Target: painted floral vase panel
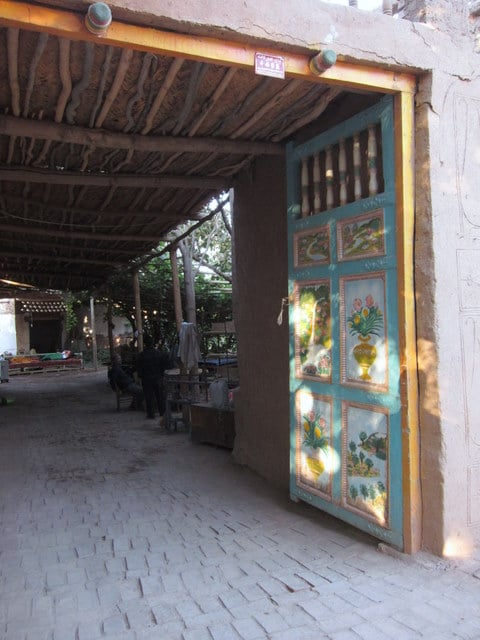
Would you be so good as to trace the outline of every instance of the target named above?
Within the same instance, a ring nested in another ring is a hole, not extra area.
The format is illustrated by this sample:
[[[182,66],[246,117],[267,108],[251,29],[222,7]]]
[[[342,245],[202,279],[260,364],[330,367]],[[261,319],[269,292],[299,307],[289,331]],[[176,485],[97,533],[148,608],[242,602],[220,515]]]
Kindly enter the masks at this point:
[[[386,389],[388,381],[387,342],[387,322],[385,310],[386,306],[385,281],[384,273],[359,277],[355,276],[342,277],[340,286],[341,296],[342,336],[341,350],[342,372],[342,382],[358,384]]]
[[[384,211],[380,209],[369,213],[342,221],[338,223],[337,228],[338,260],[343,261],[385,255],[385,247],[384,236],[385,232],[384,223]]]
[[[316,229],[296,233],[294,237],[294,265],[296,268],[301,267],[308,267],[330,263],[330,227],[327,225]]]
[[[388,448],[389,434],[388,413],[385,409],[347,403],[343,404],[344,467],[346,476],[344,490],[344,499],[345,505],[353,510],[360,511],[383,527],[388,527],[389,518],[388,509]]]
[[[332,483],[332,471],[338,467],[338,456],[332,446],[332,414],[331,399],[303,390],[296,393],[296,469],[297,483],[310,491],[313,490],[322,495],[323,498],[331,499]]]
[[[319,380],[331,380],[331,348],[332,344],[331,333],[331,316],[330,283],[328,279],[319,281],[296,283],[294,291],[295,308],[294,313],[295,335],[295,365],[297,377]]]

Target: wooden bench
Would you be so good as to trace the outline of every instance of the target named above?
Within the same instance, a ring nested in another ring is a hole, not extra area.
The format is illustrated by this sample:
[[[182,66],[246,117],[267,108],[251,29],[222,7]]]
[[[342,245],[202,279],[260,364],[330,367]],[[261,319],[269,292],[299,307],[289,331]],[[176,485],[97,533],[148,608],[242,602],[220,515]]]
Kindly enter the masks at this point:
[[[40,373],[46,371],[57,371],[77,369],[84,369],[83,355],[79,353],[66,358],[52,359],[42,359],[46,354],[40,354],[20,356],[7,356],[9,373],[11,375],[31,373]]]

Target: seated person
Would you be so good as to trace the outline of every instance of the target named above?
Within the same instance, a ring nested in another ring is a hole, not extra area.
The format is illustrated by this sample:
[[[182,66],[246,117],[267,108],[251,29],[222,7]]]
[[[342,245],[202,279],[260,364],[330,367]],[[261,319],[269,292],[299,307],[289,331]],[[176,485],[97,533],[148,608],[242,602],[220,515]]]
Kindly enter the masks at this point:
[[[115,390],[117,386],[122,392],[128,393],[132,395],[132,403],[130,408],[140,410],[143,408],[144,394],[142,389],[124,370],[121,365],[121,355],[115,354],[112,361],[112,365],[108,373],[109,382],[113,390]]]
[[[132,340],[128,345],[126,344],[120,346],[120,354],[123,368],[128,374],[132,376],[136,370],[136,358],[137,356],[135,347]]]

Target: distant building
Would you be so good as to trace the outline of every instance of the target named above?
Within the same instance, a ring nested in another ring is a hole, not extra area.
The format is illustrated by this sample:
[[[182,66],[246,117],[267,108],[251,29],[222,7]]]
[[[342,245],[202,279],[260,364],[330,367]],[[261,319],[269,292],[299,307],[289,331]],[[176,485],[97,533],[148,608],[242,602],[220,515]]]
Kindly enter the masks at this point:
[[[31,292],[17,292],[13,298],[0,298],[0,353],[17,354],[29,353],[33,349],[38,353],[56,352],[62,350],[65,337],[65,322],[66,305],[61,295],[33,291]]]
[[[15,297],[0,297],[0,354],[15,355],[19,354],[56,352],[68,349],[75,351],[83,351],[90,348],[93,334],[89,308],[85,307],[81,308],[78,314],[78,324],[72,336],[68,334],[66,323],[67,306],[61,294],[51,294],[37,291],[15,292]],[[108,329],[106,319],[106,309],[104,305],[97,305],[95,309],[95,329],[98,349],[108,348]],[[132,339],[132,327],[126,318],[115,316],[112,319],[112,335],[116,346],[127,343]]]

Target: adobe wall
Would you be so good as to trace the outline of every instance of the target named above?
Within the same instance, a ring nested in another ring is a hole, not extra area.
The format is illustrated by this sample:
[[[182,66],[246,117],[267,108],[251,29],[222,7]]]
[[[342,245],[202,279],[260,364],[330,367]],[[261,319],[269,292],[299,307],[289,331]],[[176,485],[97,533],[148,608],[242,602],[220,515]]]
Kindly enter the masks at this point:
[[[184,33],[198,34],[232,41],[245,42],[299,52],[316,51],[328,44],[345,60],[366,63],[380,64],[389,68],[427,70],[453,63],[460,69],[463,65],[462,52],[449,35],[420,22],[413,23],[408,20],[398,20],[378,12],[367,11],[310,0],[267,0],[261,3],[254,0],[210,0],[206,2],[199,0],[111,0],[107,0],[114,19]],[[447,21],[447,26],[465,21],[458,18],[463,12],[456,6],[453,10],[449,5],[467,6],[467,0],[406,0],[412,5],[411,18],[420,20],[424,18],[423,4],[427,3],[426,19],[436,21],[435,28]],[[92,0],[38,0],[37,4],[42,4],[86,12]],[[457,20],[450,20],[449,16],[455,16]]]
[[[283,159],[257,159],[252,171],[244,175],[235,191],[233,209],[234,241],[234,315],[237,335],[240,378],[240,391],[236,397],[236,435],[234,457],[238,463],[247,465],[271,482],[288,490],[289,474],[289,444],[288,309],[284,311],[284,321],[280,327],[277,323],[282,297],[288,296],[287,279],[286,195],[285,166]]]
[[[432,78],[421,83],[417,97],[417,210],[416,265],[417,305],[420,384],[420,416],[422,447],[422,485],[424,497],[425,545],[439,553],[453,555],[468,553],[472,544],[480,545],[480,415],[478,409],[480,382],[480,208],[480,126],[480,74],[466,80],[438,71]]]

